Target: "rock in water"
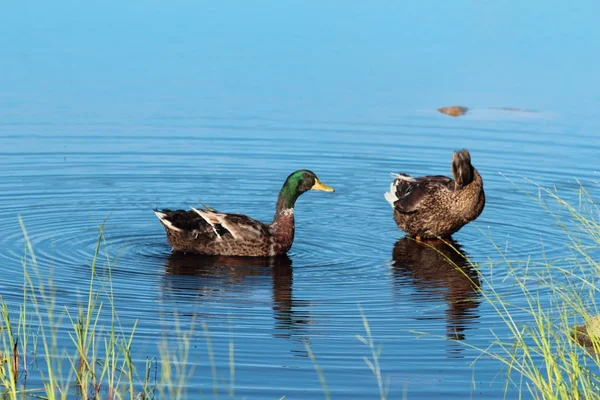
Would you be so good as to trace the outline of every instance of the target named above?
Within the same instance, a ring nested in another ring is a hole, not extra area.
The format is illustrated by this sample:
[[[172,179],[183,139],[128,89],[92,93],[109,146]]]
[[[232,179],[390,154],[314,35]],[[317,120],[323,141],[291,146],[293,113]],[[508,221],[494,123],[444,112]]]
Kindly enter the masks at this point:
[[[451,106],[449,107],[444,107],[438,108],[438,111],[445,114],[455,117],[461,116],[465,114],[468,110],[468,108],[463,106]]]

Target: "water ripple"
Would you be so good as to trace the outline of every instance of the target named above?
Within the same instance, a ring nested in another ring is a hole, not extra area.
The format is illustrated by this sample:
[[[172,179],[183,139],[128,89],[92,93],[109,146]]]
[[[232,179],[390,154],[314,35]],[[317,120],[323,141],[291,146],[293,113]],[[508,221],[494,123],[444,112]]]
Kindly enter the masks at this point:
[[[103,282],[110,272],[116,307],[124,326],[131,328],[136,320],[139,345],[149,351],[159,336],[178,339],[182,331],[193,330],[196,345],[205,338],[196,321],[208,321],[216,354],[226,358],[230,339],[236,341],[236,359],[242,371],[255,363],[273,366],[291,366],[301,372],[310,367],[303,342],[309,339],[332,372],[334,382],[344,369],[362,369],[348,354],[362,354],[364,347],[353,335],[365,333],[358,306],[366,313],[374,335],[384,341],[391,361],[400,354],[412,361],[415,371],[436,360],[466,358],[470,352],[452,342],[431,340],[429,348],[417,343],[415,330],[486,346],[491,338],[489,328],[501,326],[477,289],[489,290],[489,282],[510,301],[520,301],[510,284],[504,257],[516,260],[564,257],[568,251],[555,219],[524,192],[536,195],[536,188],[520,180],[520,175],[567,190],[574,199],[572,176],[596,179],[584,166],[595,160],[597,149],[592,145],[583,149],[563,136],[570,126],[557,124],[549,127],[536,120],[503,122],[472,120],[453,122],[422,117],[387,123],[345,123],[326,121],[288,121],[273,119],[178,120],[165,118],[130,127],[126,124],[36,125],[0,125],[0,136],[5,143],[1,165],[9,173],[0,183],[0,235],[3,299],[19,304],[25,246],[17,215],[22,217],[37,256],[40,281],[54,285],[59,305],[72,306],[84,301],[100,227],[104,223],[104,244],[98,256],[96,272]],[[182,256],[171,253],[162,227],[151,211],[155,207],[191,207],[203,202],[223,212],[241,212],[267,222],[272,218],[278,191],[288,173],[301,168],[311,169],[326,183],[337,189],[335,194],[307,193],[298,200],[296,208],[296,239],[288,256],[277,260]],[[484,178],[488,204],[480,218],[454,235],[454,251],[438,244],[432,248],[404,239],[383,196],[391,180],[389,172],[405,172],[417,175],[450,173],[451,150],[467,146]],[[34,152],[20,137],[29,130],[38,143]],[[196,382],[207,382],[207,371],[199,367]],[[256,350],[270,348],[268,360]],[[564,149],[580,149],[576,156]],[[134,355],[141,363],[147,354]],[[68,343],[69,337],[61,331],[61,339]],[[204,357],[199,347],[193,356]]]

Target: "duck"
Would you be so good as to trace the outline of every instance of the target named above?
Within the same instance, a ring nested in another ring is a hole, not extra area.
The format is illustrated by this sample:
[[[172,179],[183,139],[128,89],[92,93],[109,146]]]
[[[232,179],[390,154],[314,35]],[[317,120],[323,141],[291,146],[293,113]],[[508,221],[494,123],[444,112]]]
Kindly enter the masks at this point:
[[[419,240],[446,238],[460,230],[463,226],[479,217],[485,207],[485,196],[482,177],[471,163],[471,156],[467,148],[453,152],[451,168],[453,179],[442,175],[414,177],[404,173],[392,174],[394,179],[390,186],[390,190],[383,195],[393,210],[393,216],[396,223],[409,237]]]
[[[154,209],[155,214],[165,228],[167,239],[174,252],[190,253],[203,255],[269,257],[287,254],[293,244],[295,228],[294,209],[296,201],[300,195],[310,190],[329,192],[334,192],[333,188],[321,182],[313,172],[308,170],[297,170],[288,176],[279,194],[274,217],[271,223],[267,224],[242,214],[223,213],[203,204],[203,207],[186,210]]]

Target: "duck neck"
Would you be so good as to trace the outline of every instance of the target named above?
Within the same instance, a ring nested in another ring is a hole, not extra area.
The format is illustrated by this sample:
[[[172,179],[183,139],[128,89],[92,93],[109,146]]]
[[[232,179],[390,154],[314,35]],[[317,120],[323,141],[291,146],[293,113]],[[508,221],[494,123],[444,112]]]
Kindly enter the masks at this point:
[[[276,243],[287,251],[291,246],[293,241],[295,228],[294,213],[294,206],[299,194],[295,188],[290,188],[289,185],[284,185],[279,195],[274,218],[270,227],[271,233],[275,239]]]
[[[278,197],[274,219],[274,223],[280,218],[290,216],[293,218],[293,212],[296,201],[300,194],[297,189],[297,185],[294,184],[288,180],[284,185],[281,190]]]

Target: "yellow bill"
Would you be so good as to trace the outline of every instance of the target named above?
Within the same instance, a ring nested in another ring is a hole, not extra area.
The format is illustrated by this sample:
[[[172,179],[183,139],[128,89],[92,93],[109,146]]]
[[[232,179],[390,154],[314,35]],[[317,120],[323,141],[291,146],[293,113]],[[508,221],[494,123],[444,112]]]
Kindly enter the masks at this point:
[[[335,190],[331,187],[323,183],[322,183],[317,179],[315,179],[315,183],[311,188],[311,190],[315,190],[329,192],[334,192]]]

